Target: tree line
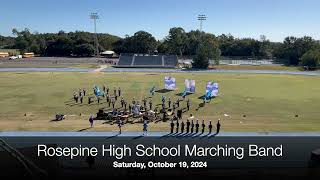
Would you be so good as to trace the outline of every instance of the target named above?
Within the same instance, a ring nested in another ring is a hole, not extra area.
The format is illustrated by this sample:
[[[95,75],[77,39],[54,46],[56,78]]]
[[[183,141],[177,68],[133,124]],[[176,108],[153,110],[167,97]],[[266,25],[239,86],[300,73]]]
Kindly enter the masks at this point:
[[[6,48],[11,48],[18,49],[22,52],[33,52],[41,56],[93,56],[95,49],[93,45],[94,43],[93,34],[88,32],[83,32],[79,31],[67,33],[63,31],[59,31],[58,33],[31,33],[28,28],[21,31],[14,29],[12,31],[13,35],[15,35],[14,42],[6,45]],[[99,50],[103,51],[106,49],[112,49],[114,43],[120,39],[119,37],[107,34],[98,33],[99,45]]]
[[[320,46],[319,42],[308,36],[299,38],[290,36],[285,38],[283,42],[272,42],[262,35],[259,40],[248,38],[237,38],[229,34],[224,34],[217,36],[213,34],[194,30],[187,32],[182,27],[175,27],[170,29],[168,34],[163,40],[156,40],[151,33],[143,31],[139,31],[132,35],[121,38],[110,34],[98,33],[99,51],[112,50],[118,54],[123,53],[153,53],[155,52],[169,54],[176,54],[181,57],[188,57],[194,59],[194,66],[200,68],[206,68],[209,63],[209,59],[219,63],[220,56],[243,58],[264,59],[274,59],[286,65],[318,67],[320,63],[319,52]],[[0,36],[0,48],[12,49],[18,49],[22,52],[33,52],[41,56],[93,56],[95,51],[94,44],[94,34],[80,31],[70,32],[59,31],[58,33],[31,33],[29,29],[25,29],[21,31],[14,29],[12,31],[14,37],[8,37]]]

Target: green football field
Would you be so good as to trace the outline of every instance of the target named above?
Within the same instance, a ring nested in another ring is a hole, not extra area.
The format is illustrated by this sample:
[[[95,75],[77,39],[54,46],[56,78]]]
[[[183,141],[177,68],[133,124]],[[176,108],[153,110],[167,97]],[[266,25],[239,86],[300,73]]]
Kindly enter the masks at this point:
[[[111,89],[121,87],[124,98],[131,102],[133,97],[138,100],[150,96],[149,91],[154,84],[160,90],[164,85],[163,80],[165,76],[171,76],[176,78],[177,90],[166,93],[156,93],[152,98],[154,105],[160,104],[162,94],[174,100],[179,98],[178,94],[184,91],[184,79],[196,79],[196,93],[188,96],[191,102],[191,111],[184,113],[184,120],[192,113],[196,119],[215,122],[221,118],[222,131],[236,132],[291,132],[320,131],[320,77],[291,75],[233,74],[191,73],[97,73],[46,72],[38,73],[0,73],[0,131],[7,131],[117,131],[117,125],[95,120],[94,128],[89,129],[88,117],[92,114],[96,114],[99,108],[108,107],[105,100],[100,103],[87,104],[87,98],[84,99],[84,104],[77,104],[72,100],[73,92],[81,88],[86,88],[92,94],[93,85],[107,85]],[[198,107],[202,100],[198,98],[204,95],[207,81],[214,81],[220,84],[220,96],[203,107]],[[153,131],[169,131],[169,122],[159,122],[150,124],[149,129]],[[123,126],[123,131],[139,131],[143,128],[141,123],[134,123]],[[67,114],[66,120],[55,122],[51,121],[57,113]],[[181,108],[186,108],[186,102],[181,102]]]

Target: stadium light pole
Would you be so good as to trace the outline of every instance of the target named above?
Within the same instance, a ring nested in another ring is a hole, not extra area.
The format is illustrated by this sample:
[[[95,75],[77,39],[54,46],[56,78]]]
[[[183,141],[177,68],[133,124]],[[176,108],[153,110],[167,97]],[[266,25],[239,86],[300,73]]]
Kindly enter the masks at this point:
[[[200,30],[199,28],[200,32],[202,32],[203,20],[204,22],[207,18],[206,15],[202,14],[203,15],[198,15],[198,19],[200,22]]]
[[[199,48],[202,44],[202,39],[203,41],[202,35],[203,37],[202,29],[203,31],[202,27],[203,29],[203,20],[204,22],[207,18],[206,15],[202,14],[200,16],[199,14],[197,18],[200,22],[200,30],[199,28],[200,32],[199,40],[200,44],[199,42]]]
[[[99,47],[97,34],[96,29],[96,20],[100,18],[99,17],[97,13],[91,13],[90,15],[90,19],[93,19],[94,23],[94,31],[95,41],[94,39],[95,45],[95,51],[96,57],[99,57]]]

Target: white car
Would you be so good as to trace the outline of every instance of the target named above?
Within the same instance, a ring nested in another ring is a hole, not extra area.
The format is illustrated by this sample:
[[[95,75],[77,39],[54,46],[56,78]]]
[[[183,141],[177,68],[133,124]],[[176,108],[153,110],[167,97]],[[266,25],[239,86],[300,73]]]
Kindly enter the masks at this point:
[[[19,58],[16,56],[11,56],[10,58],[9,56],[9,60],[14,60]]]
[[[9,57],[9,60],[22,59],[22,55],[16,55],[18,56],[13,56]]]

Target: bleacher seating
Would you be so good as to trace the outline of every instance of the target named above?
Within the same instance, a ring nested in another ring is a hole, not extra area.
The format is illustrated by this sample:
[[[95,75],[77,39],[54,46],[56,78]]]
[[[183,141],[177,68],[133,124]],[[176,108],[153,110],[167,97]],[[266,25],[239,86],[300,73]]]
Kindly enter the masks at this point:
[[[141,67],[165,68],[175,68],[178,62],[177,56],[173,55],[146,55],[126,54],[122,54],[119,59],[119,61],[116,67]]]
[[[162,66],[162,56],[136,56],[135,59],[134,65],[140,66],[143,65],[158,66]]]
[[[164,57],[164,66],[175,66],[179,63],[178,62],[177,56],[173,55],[168,55]]]
[[[133,57],[132,56],[128,56],[124,55],[125,56],[120,56],[118,64],[118,66],[130,66],[132,63]]]

